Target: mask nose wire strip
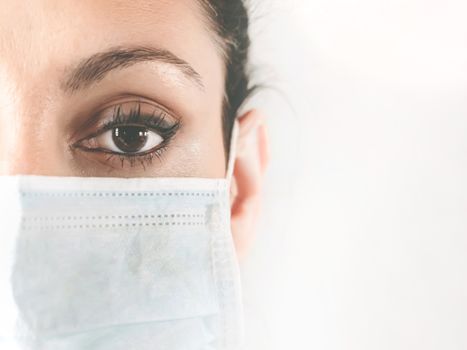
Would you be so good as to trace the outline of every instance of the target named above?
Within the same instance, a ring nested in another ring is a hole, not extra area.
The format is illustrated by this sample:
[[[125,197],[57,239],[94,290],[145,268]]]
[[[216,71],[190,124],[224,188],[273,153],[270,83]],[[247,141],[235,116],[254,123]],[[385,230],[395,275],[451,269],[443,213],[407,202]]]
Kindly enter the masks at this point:
[[[239,130],[239,123],[237,119],[235,119],[234,122],[231,135],[230,146],[228,163],[226,179],[228,184],[230,185],[232,180],[236,155]]]

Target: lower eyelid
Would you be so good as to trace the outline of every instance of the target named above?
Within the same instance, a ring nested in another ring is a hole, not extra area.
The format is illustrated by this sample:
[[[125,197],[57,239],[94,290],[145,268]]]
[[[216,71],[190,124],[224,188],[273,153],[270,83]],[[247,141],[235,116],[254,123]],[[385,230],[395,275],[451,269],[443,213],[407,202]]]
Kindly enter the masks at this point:
[[[130,171],[129,169],[137,168],[143,171],[143,172],[152,167],[159,167],[164,161],[164,156],[167,151],[168,145],[163,145],[163,146],[153,151],[140,155],[129,155],[107,152],[91,151],[80,148],[79,153],[83,154],[84,158],[79,160],[80,167],[85,171],[98,171],[99,168],[108,169],[107,173],[113,171]]]
[[[125,168],[125,164],[128,164],[132,169],[136,165],[140,165],[145,171],[147,166],[151,166],[155,159],[155,158],[161,162],[162,162],[164,153],[166,152],[167,145],[165,145],[160,148],[142,155],[128,155],[116,153],[110,153],[106,158],[106,165],[111,168],[116,169],[117,168],[110,163],[114,162],[120,168]]]

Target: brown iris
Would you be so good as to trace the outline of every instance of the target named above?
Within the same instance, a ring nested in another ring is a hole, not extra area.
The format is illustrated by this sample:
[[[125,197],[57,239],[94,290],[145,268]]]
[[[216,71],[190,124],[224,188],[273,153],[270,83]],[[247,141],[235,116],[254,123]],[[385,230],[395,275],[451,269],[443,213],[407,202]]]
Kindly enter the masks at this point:
[[[115,144],[122,152],[129,153],[135,153],[141,150],[146,144],[148,140],[148,134],[149,132],[147,128],[139,126],[133,126],[129,125],[131,126],[117,127],[113,128],[112,133],[112,138]]]

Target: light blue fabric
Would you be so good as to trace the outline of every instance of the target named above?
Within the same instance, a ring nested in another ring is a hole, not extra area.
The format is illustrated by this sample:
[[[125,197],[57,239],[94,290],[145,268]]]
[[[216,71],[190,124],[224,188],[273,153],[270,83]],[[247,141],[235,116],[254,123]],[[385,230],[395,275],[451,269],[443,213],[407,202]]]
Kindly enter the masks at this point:
[[[234,349],[242,342],[242,317],[239,275],[230,229],[229,175],[224,179],[178,178],[145,178],[135,179],[59,177],[21,175],[0,177],[0,215],[2,243],[0,249],[0,350],[73,350]]]

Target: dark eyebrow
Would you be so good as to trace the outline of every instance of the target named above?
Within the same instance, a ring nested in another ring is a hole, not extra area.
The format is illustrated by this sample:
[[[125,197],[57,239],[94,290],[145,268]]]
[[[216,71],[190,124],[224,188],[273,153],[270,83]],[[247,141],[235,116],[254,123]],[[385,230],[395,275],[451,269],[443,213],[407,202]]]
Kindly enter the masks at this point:
[[[140,62],[153,61],[157,61],[174,66],[178,69],[190,80],[196,83],[200,88],[204,88],[201,76],[186,62],[168,50],[142,46],[128,48],[126,47],[115,47],[103,52],[99,52],[80,62],[73,68],[61,85],[63,90],[72,93],[80,89],[83,89],[103,79],[108,72],[117,69],[125,68]]]

